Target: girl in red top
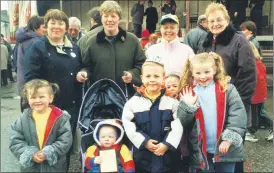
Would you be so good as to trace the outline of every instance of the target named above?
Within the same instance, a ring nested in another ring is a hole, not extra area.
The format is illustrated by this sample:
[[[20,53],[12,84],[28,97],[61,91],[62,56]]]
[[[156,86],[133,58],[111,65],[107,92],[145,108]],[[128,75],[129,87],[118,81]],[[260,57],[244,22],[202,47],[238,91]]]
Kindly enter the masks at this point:
[[[256,86],[254,94],[252,98],[251,112],[252,116],[252,124],[251,128],[249,128],[247,133],[246,134],[245,140],[253,142],[255,142],[259,140],[255,138],[254,134],[258,129],[259,125],[259,121],[264,121],[266,125],[267,123],[268,128],[273,129],[273,124],[272,119],[268,116],[261,116],[260,111],[261,113],[262,108],[267,97],[267,85],[266,68],[264,64],[261,62],[262,58],[259,53],[255,45],[251,42],[250,43],[250,44],[256,59],[256,63],[257,79]],[[266,140],[273,140],[273,130],[271,130],[269,135],[266,138]],[[249,140],[252,138],[254,140]]]

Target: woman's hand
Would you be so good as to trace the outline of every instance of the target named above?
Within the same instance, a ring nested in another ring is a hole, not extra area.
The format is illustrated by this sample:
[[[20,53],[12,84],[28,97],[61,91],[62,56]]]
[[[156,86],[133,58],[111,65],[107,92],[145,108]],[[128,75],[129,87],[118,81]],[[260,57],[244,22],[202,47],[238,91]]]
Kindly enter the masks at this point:
[[[76,77],[77,81],[83,83],[88,79],[87,76],[87,72],[83,71],[79,71],[81,72],[78,72]]]
[[[129,83],[131,83],[132,79],[132,74],[130,72],[124,71],[124,75],[122,77],[123,81],[128,84]]]
[[[37,152],[33,155],[32,160],[37,163],[41,163],[45,160],[41,159],[40,158],[38,155],[39,152]]]
[[[186,104],[190,105],[194,105],[196,103],[198,96],[193,92],[192,88],[187,86],[188,87],[183,88],[182,91],[182,95],[181,100],[183,100]],[[193,95],[192,93],[194,93],[194,97]]]
[[[227,141],[222,141],[220,145],[219,146],[219,152],[223,154],[226,154],[228,151],[231,145],[231,142]]]

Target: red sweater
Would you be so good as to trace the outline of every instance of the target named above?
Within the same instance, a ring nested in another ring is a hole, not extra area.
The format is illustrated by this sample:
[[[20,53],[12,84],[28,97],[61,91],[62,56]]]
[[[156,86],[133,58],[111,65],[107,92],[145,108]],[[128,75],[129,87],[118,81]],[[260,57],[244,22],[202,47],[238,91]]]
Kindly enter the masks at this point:
[[[265,65],[259,60],[256,60],[257,77],[256,86],[254,94],[252,98],[252,104],[257,104],[262,103],[266,100],[267,94],[267,84],[266,69]]]

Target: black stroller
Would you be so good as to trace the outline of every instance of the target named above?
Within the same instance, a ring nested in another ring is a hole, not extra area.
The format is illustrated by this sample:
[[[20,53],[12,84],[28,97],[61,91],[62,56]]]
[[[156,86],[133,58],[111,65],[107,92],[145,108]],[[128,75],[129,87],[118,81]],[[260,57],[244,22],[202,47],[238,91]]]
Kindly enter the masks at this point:
[[[95,140],[93,138],[93,132],[97,124],[101,121],[105,119],[116,119],[121,121],[122,114],[124,105],[127,100],[125,95],[120,87],[113,81],[109,79],[103,79],[96,82],[89,88],[84,96],[80,110],[78,120],[78,125],[82,132],[81,143],[81,149],[82,171],[87,172],[85,168],[85,153],[89,146],[95,144]],[[129,139],[125,135],[123,139],[123,143],[130,145]]]

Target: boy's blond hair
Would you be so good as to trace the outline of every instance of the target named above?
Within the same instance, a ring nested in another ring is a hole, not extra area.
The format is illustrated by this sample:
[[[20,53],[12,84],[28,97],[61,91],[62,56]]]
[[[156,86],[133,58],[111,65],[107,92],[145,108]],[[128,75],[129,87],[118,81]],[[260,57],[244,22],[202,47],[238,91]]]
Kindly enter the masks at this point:
[[[214,76],[214,81],[219,81],[219,82],[222,87],[222,91],[225,92],[227,89],[228,82],[230,81],[231,77],[227,75],[226,75],[223,64],[222,57],[217,54],[213,52],[208,53],[204,52],[206,53],[201,53],[196,55],[192,58],[188,58],[188,59],[184,66],[182,75],[179,86],[179,91],[180,91],[187,86],[193,86],[193,80],[194,80],[192,76],[193,64],[197,63],[202,64],[203,64],[206,62],[212,62],[213,66],[217,67],[216,68],[216,73]]]
[[[149,67],[153,66],[153,67],[157,66],[162,68],[163,70],[163,75],[164,73],[164,65],[153,61],[145,61],[143,65],[142,64],[141,72],[143,75],[143,71],[144,67]]]
[[[256,59],[256,60],[260,60],[261,61],[263,59],[260,55],[258,50],[254,44],[250,41],[249,42],[251,47],[254,55]]]

